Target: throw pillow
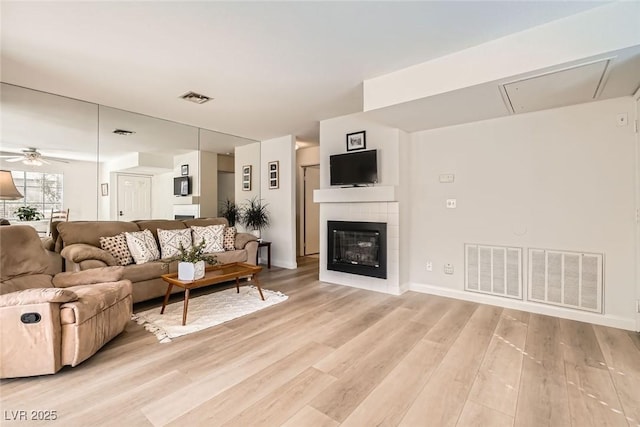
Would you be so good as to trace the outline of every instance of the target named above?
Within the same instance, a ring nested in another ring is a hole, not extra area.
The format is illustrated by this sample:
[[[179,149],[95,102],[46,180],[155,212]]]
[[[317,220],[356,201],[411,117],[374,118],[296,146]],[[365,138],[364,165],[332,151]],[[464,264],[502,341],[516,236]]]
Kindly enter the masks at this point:
[[[125,266],[133,263],[134,260],[128,247],[126,238],[123,232],[117,235],[110,237],[99,237],[100,245],[102,249],[108,252],[115,258],[119,265]]]
[[[140,264],[159,259],[160,255],[155,239],[150,230],[146,229],[144,231],[138,232],[125,232],[125,235],[129,249],[136,264]]]
[[[167,230],[159,229],[157,230],[161,253],[162,258],[171,258],[180,255],[180,247],[181,243],[185,250],[189,250],[192,246],[191,230],[187,229]]]
[[[191,228],[193,235],[193,242],[198,245],[204,238],[205,242],[205,245],[203,249],[205,253],[220,252],[224,251],[223,240],[225,225],[221,224],[219,225],[215,225],[203,227],[199,226],[192,226]]]
[[[226,227],[224,231],[223,246],[225,251],[231,251],[235,250],[235,239],[237,231],[235,227]]]

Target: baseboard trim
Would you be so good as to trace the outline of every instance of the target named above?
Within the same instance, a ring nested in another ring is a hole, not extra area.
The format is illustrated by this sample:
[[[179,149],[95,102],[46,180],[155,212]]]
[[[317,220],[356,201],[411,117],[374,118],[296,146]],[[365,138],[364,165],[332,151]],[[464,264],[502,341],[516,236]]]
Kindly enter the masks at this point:
[[[477,293],[445,288],[426,284],[410,283],[409,290],[417,292],[435,295],[484,304],[492,305],[562,318],[632,331],[636,331],[636,323],[635,319],[630,319],[617,316],[597,314],[593,313],[581,312],[560,307],[550,306],[520,300],[516,300]]]
[[[272,260],[272,266],[273,266],[286,269],[297,269],[297,262],[284,261],[278,260]],[[261,259],[262,262],[266,263],[266,259]]]

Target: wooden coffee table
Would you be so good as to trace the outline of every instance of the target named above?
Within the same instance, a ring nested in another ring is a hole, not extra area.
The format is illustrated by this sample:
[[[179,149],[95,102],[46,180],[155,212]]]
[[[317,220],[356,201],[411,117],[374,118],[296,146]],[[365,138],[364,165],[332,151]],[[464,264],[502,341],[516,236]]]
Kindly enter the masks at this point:
[[[235,279],[237,291],[239,294],[239,281],[240,277],[251,276],[253,282],[258,289],[261,298],[264,302],[264,298],[257,275],[262,269],[262,267],[240,262],[218,265],[207,267],[203,278],[192,281],[183,281],[178,279],[178,273],[173,273],[161,275],[161,277],[168,285],[160,314],[163,314],[169,298],[173,286],[177,286],[185,289],[183,313],[182,326],[186,324],[189,297],[191,289],[217,284]]]

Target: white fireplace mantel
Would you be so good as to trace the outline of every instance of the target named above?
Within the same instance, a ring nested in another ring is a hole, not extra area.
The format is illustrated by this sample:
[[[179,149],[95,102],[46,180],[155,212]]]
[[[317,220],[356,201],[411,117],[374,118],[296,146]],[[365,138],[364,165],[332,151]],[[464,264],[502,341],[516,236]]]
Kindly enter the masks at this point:
[[[337,188],[322,189],[314,190],[314,203],[348,203],[371,202],[393,202],[397,201],[396,192],[396,186],[372,186],[370,187],[359,187]]]

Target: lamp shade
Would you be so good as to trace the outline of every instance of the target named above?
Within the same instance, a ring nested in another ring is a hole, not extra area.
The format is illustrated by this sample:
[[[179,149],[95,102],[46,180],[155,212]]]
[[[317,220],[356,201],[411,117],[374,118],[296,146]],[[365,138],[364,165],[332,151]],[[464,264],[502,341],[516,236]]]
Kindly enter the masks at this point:
[[[14,200],[19,199],[24,197],[17,189],[13,180],[11,172],[6,170],[0,170],[0,200]]]

